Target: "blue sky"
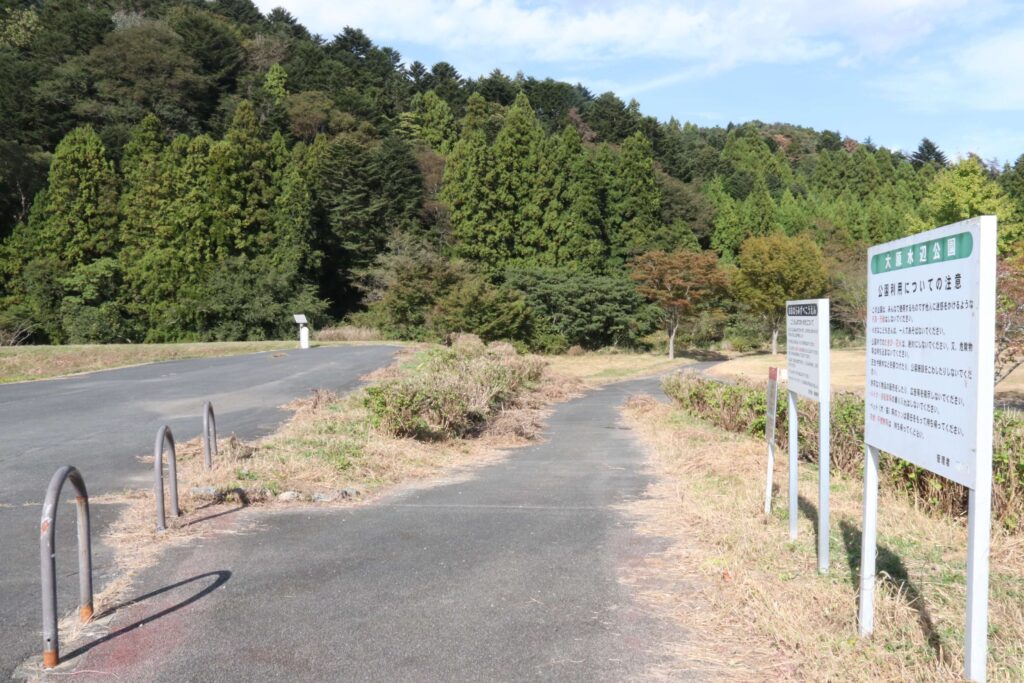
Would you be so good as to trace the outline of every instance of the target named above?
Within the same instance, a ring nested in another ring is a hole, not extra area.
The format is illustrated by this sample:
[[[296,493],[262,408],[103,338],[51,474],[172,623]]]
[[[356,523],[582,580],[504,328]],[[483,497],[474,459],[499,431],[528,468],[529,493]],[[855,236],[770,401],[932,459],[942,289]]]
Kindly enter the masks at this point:
[[[494,70],[581,83],[596,94],[612,89],[625,100],[635,96],[645,114],[711,126],[757,119],[840,131],[844,135],[897,149],[914,150],[922,137],[930,137],[952,158],[972,151],[986,159],[1013,160],[1024,153],[1024,7],[1022,0],[864,0],[846,3],[823,0],[726,0],[703,2],[667,2],[663,0],[541,2],[537,0],[395,0],[385,3],[314,0],[256,0],[263,12],[282,5],[312,31],[329,38],[348,25],[363,29],[375,43],[398,49],[406,63],[449,61],[466,77],[476,77]]]

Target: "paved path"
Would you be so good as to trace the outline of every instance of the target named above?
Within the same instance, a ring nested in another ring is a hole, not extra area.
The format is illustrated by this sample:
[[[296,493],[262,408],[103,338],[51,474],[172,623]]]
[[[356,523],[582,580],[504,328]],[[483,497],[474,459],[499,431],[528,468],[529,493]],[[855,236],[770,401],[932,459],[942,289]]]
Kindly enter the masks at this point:
[[[221,436],[234,432],[247,439],[271,432],[288,416],[279,406],[320,386],[342,392],[353,388],[361,375],[389,363],[396,349],[392,346],[345,346],[160,363],[67,378],[0,386],[0,680],[7,680],[18,663],[41,650],[38,535],[41,500],[51,476],[60,465],[75,464],[83,473],[90,495],[151,486],[151,468],[137,461],[136,456],[150,452],[157,428],[166,421],[179,441],[191,439],[201,431],[201,410],[204,400],[213,401]],[[69,611],[77,602],[73,506],[63,504],[58,526],[58,577],[60,609]],[[95,539],[118,512],[112,505],[93,506]],[[103,547],[96,544],[96,590],[101,590],[109,565]]]
[[[250,509],[220,519],[257,527],[239,535],[218,535],[193,546],[172,550],[159,567],[145,573],[136,591],[147,596],[118,616],[112,637],[86,650],[78,669],[91,672],[114,672],[124,681],[508,681],[512,680],[621,681],[640,676],[659,659],[654,652],[668,627],[651,620],[619,580],[625,568],[662,548],[661,541],[638,537],[616,505],[642,496],[649,479],[643,472],[644,456],[632,433],[619,425],[617,408],[631,392],[659,393],[657,380],[639,380],[612,385],[558,407],[550,421],[546,443],[512,451],[505,460],[474,471],[470,479],[397,492],[374,504],[350,508],[298,508],[277,512]],[[109,680],[107,675],[84,673],[75,680]]]

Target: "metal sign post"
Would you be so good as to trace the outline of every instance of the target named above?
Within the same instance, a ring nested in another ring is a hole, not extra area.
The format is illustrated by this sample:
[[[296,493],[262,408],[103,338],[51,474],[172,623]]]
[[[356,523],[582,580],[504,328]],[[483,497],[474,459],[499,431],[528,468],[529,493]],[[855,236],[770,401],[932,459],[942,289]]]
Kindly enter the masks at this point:
[[[789,494],[790,538],[795,540],[797,536],[798,492],[798,429],[797,396],[819,403],[819,495],[818,518],[818,571],[823,574],[828,572],[830,561],[829,489],[830,485],[830,315],[828,298],[815,300],[787,301],[787,367],[789,383],[789,463],[790,479]]]
[[[309,335],[308,320],[304,314],[294,314],[293,317],[295,323],[299,325],[299,349],[309,349]]]
[[[773,475],[775,463],[775,437],[778,390],[778,369],[772,366],[769,370],[769,378],[767,388],[766,431],[766,436],[768,451],[764,512],[766,515],[770,514],[773,482]]]
[[[865,496],[859,628],[862,637],[872,633],[877,527],[878,452],[885,451],[969,488],[965,676],[973,681],[986,680],[988,587],[991,499],[994,383],[997,220],[994,216],[982,216],[868,249],[868,345],[865,399]]]

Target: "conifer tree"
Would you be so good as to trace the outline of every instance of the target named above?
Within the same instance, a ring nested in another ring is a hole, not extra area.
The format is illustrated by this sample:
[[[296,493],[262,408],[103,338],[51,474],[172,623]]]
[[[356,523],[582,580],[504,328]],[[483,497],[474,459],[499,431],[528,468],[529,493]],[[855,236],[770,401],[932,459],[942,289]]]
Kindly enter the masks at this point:
[[[706,185],[705,192],[715,209],[714,229],[711,238],[711,245],[721,256],[725,262],[731,262],[738,252],[739,248],[746,236],[744,232],[739,210],[735,201],[725,190],[721,178],[717,178]]]
[[[758,178],[753,189],[743,202],[741,210],[741,218],[744,234],[744,238],[755,235],[765,235],[775,231],[777,226],[776,219],[777,208],[769,192],[764,180]]]
[[[29,222],[19,239],[25,264],[15,290],[20,292],[33,319],[53,341],[110,341],[123,333],[122,318],[114,301],[120,284],[120,272],[115,258],[118,245],[118,184],[115,169],[100,138],[89,125],[72,130],[56,148],[49,171],[47,190],[34,205]]]
[[[603,268],[606,251],[601,239],[601,218],[597,195],[597,180],[595,171],[583,146],[581,137],[575,127],[567,126],[559,136],[550,138],[542,164],[543,170],[539,191],[546,196],[541,232],[547,244],[536,247],[538,252],[537,264],[598,272]]]
[[[541,158],[544,133],[526,96],[519,92],[493,145],[490,168],[485,178],[493,209],[491,242],[495,250],[495,259],[487,265],[500,268],[504,259],[529,259],[545,248],[547,241],[543,233],[543,199],[538,180],[541,173]]]
[[[484,179],[490,166],[491,154],[483,129],[467,128],[458,142],[454,146],[445,166],[440,198],[449,208],[456,255],[472,261],[495,261],[488,232],[492,213],[490,193]]]
[[[612,257],[623,262],[631,256],[641,253],[649,248],[650,236],[659,228],[660,216],[660,193],[656,178],[650,142],[642,133],[637,132],[628,137],[623,143],[614,178],[610,188],[608,211],[606,218],[609,230]]]
[[[238,106],[224,138],[211,148],[210,204],[215,211],[211,229],[218,260],[237,253],[251,253],[256,248],[260,231],[271,223],[270,212],[277,190],[277,175],[284,162],[285,144],[279,133],[268,141],[263,135],[251,103],[243,100]]]

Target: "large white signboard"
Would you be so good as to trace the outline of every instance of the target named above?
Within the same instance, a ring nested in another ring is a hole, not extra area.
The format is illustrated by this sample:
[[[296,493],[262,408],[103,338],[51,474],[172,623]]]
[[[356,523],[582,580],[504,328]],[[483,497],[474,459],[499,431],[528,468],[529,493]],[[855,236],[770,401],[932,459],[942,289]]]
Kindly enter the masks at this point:
[[[864,504],[859,623],[862,636],[872,633],[876,555],[879,455],[881,449],[968,487],[967,609],[964,672],[971,681],[985,681],[987,654],[987,616],[991,498],[997,218],[983,216],[878,246],[868,250],[867,375],[865,393],[865,433]]]
[[[980,280],[979,221],[967,221],[871,248],[868,252],[867,372],[865,392],[865,442],[970,488],[975,487],[980,372],[978,309]],[[991,346],[984,360],[991,366],[993,359]],[[991,404],[991,377],[986,395]]]
[[[820,400],[819,392],[823,382],[823,375],[829,361],[829,330],[830,320],[828,299],[800,301],[787,301],[787,365],[790,390],[805,398],[816,402]]]

